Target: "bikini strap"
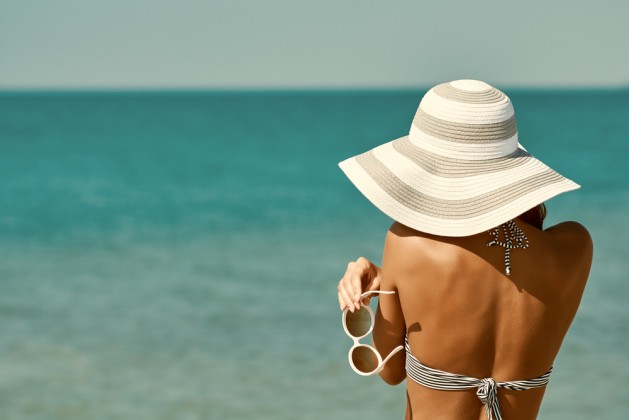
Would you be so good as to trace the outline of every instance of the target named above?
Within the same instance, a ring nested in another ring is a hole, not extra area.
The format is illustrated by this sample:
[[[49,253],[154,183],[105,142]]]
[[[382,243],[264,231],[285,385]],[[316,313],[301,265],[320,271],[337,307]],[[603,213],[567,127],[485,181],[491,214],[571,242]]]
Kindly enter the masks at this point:
[[[529,245],[528,239],[522,230],[516,225],[514,220],[510,220],[493,229],[486,231],[494,238],[485,245],[490,246],[500,246],[505,248],[505,271],[506,275],[510,275],[511,268],[510,265],[510,255],[511,249],[519,248],[526,249]],[[502,229],[504,240],[499,239],[500,232]]]
[[[405,338],[406,360],[406,370],[408,377],[419,384],[432,389],[441,390],[463,390],[476,388],[476,395],[485,407],[486,413],[489,420],[502,420],[497,391],[498,388],[503,388],[511,390],[525,390],[542,387],[546,386],[548,382],[553,369],[553,366],[544,374],[536,378],[524,380],[501,382],[496,382],[492,377],[480,379],[452,373],[431,368],[423,364],[412,354],[407,338]]]

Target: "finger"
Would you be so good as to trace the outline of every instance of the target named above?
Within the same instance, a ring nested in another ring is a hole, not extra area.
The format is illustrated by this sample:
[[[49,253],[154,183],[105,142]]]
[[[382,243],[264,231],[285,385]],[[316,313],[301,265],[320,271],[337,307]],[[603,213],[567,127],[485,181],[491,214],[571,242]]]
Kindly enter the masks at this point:
[[[360,278],[358,281],[359,284],[357,288],[356,283],[356,265],[352,262],[353,265],[348,270],[344,276],[339,283],[340,287],[344,288],[351,301],[356,302],[355,295],[359,295],[361,291],[360,286]]]
[[[343,287],[339,287],[339,294],[342,299],[344,303],[344,307],[347,307],[350,311],[354,312],[354,306],[350,297],[347,292]]]
[[[359,302],[360,296],[362,292],[362,280],[366,272],[364,266],[360,265],[355,265],[352,273],[350,279],[351,290],[349,292],[354,302]]]
[[[362,266],[370,267],[370,261],[366,258],[362,256],[356,260],[356,263]]]
[[[364,257],[359,257],[356,262],[357,266],[361,267],[362,271],[361,276],[361,286],[362,288],[361,293],[365,291],[379,289],[379,276],[378,278],[379,271],[375,265],[370,261]],[[378,285],[374,288],[374,281],[378,279]]]
[[[380,290],[380,277],[378,276],[374,278],[373,279],[368,289],[369,291],[376,290]]]
[[[337,292],[338,298],[340,309],[342,311],[343,311],[345,307],[345,304],[343,298],[341,296],[340,291],[338,294]]]
[[[351,279],[353,275],[355,263],[356,262],[352,261],[348,263],[347,269],[339,283],[339,287],[344,287],[348,293],[349,295],[353,295],[353,288]]]
[[[358,306],[354,302],[351,286],[348,289],[347,284],[343,284],[342,283],[340,292],[343,299],[345,303],[349,308],[351,310],[358,308]]]

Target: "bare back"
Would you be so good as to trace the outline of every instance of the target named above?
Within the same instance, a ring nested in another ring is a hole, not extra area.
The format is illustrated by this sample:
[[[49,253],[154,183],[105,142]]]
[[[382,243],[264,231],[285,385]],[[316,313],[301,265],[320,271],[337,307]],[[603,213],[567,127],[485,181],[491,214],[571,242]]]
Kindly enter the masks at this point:
[[[467,237],[440,237],[419,232],[395,222],[387,237],[382,269],[383,289],[389,284],[397,289],[408,341],[414,354],[423,364],[438,369],[478,378],[492,377],[497,381],[509,381],[533,378],[545,373],[552,365],[579,305],[591,265],[592,245],[588,231],[576,222],[566,222],[542,231],[516,218],[517,224],[529,239],[529,249],[514,249],[511,253],[511,275],[505,276],[504,248],[485,245],[491,238],[487,232]],[[407,383],[408,403],[407,418],[485,419],[484,408],[473,391],[440,391],[427,388],[408,379]],[[545,388],[523,391],[500,390],[499,399],[504,419],[536,419]]]

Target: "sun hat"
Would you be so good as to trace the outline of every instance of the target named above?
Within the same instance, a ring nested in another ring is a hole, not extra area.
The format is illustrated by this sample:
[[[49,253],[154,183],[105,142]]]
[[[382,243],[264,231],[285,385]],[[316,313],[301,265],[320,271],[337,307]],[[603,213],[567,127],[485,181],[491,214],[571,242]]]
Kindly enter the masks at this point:
[[[422,98],[412,123],[409,134],[342,161],[338,165],[358,190],[379,209],[393,219],[416,230],[442,236],[469,236],[491,229],[516,217],[539,204],[561,193],[580,188],[578,184],[564,177],[531,155],[519,144],[514,109],[507,95],[486,83],[475,80],[458,80],[433,86]]]

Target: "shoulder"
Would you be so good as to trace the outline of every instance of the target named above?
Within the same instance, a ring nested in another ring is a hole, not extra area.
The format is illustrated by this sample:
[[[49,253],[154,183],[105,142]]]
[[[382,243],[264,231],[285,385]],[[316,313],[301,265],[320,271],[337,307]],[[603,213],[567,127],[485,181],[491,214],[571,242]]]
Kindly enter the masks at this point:
[[[407,253],[414,253],[417,251],[427,247],[430,242],[435,239],[429,234],[415,230],[398,222],[394,222],[388,230],[385,242],[385,251],[393,252],[397,255],[403,255]]]
[[[585,226],[578,222],[574,221],[565,221],[547,228],[543,231],[548,232],[562,232],[577,233],[583,235],[589,235],[589,233]]]
[[[587,228],[581,224],[575,221],[566,221],[545,229],[544,232],[551,234],[556,241],[561,242],[561,245],[568,248],[573,251],[578,250],[586,254],[592,254],[593,250],[593,240]]]
[[[417,251],[421,245],[421,240],[420,233],[395,221],[390,227],[387,233],[384,245],[382,264],[383,276],[383,282],[385,282],[404,277],[410,273],[417,262],[417,257],[423,254]]]
[[[385,240],[383,256],[383,269],[390,273],[394,272],[398,278],[409,276],[411,277],[417,274],[417,269],[426,270],[432,262],[445,258],[447,254],[443,252],[443,245],[442,238],[424,232],[420,232],[398,222],[394,222],[389,229]]]
[[[588,278],[592,262],[593,254],[593,241],[591,236],[586,227],[579,223],[574,221],[566,221],[548,228],[544,232],[550,234],[556,250],[562,256],[561,263],[572,267],[577,275],[577,282],[585,284]]]

